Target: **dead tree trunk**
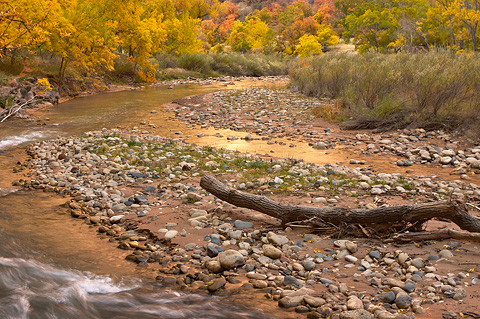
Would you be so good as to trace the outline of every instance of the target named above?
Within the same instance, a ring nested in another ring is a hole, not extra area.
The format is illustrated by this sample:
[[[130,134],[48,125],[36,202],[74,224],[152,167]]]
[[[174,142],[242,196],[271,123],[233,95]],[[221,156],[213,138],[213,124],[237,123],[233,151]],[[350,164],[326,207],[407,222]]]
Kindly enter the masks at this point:
[[[342,227],[348,225],[357,224],[378,231],[394,232],[406,230],[410,225],[421,224],[432,218],[447,219],[456,224],[462,229],[471,232],[480,232],[480,220],[469,214],[465,205],[458,201],[440,201],[414,205],[407,205],[369,209],[355,209],[331,207],[320,208],[312,207],[283,205],[265,197],[241,192],[227,186],[211,176],[205,176],[201,178],[200,186],[219,198],[235,206],[252,209],[279,219],[285,224],[291,222],[299,222],[316,227],[324,227],[333,226]]]

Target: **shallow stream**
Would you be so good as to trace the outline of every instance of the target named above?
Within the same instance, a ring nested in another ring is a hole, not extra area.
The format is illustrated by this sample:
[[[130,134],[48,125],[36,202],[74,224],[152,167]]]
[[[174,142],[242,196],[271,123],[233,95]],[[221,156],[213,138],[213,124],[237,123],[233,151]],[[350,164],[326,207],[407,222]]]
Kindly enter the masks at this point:
[[[297,141],[294,149],[277,144],[269,145],[264,141],[226,140],[227,135],[243,136],[247,133],[221,130],[190,128],[175,120],[172,114],[162,110],[162,104],[185,96],[206,93],[228,88],[218,85],[183,85],[170,90],[165,87],[154,87],[78,98],[36,113],[32,120],[12,120],[0,125],[0,242],[0,319],[36,318],[227,318],[266,318],[270,316],[252,306],[238,306],[239,302],[210,296],[172,292],[156,283],[146,281],[143,273],[124,260],[120,252],[108,243],[97,238],[93,229],[70,218],[63,206],[67,199],[54,194],[37,191],[24,191],[12,188],[11,183],[17,176],[11,173],[15,162],[27,158],[23,146],[30,142],[60,136],[77,135],[87,131],[107,128],[140,126],[140,121],[145,120],[156,125],[156,129],[147,128],[152,133],[168,137],[179,137],[175,132],[182,131],[181,137],[193,143],[227,148],[244,152],[259,153],[268,153],[273,150],[278,157],[293,157],[320,164],[342,162],[348,163],[348,159],[351,155],[348,150],[315,150]],[[364,159],[378,171],[406,173],[404,168],[398,168],[382,158],[355,156],[356,160]],[[434,173],[448,175],[447,171],[438,170],[430,172],[424,168],[417,168],[423,174]],[[247,82],[230,88],[253,85]],[[196,138],[197,133],[204,133],[206,137]],[[219,132],[224,138],[214,137]]]

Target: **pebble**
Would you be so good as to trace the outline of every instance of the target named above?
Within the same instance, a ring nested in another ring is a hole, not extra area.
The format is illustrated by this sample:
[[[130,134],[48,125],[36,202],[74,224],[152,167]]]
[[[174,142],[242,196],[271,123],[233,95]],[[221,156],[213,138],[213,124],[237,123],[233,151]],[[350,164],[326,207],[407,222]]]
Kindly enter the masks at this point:
[[[382,297],[382,301],[386,303],[390,303],[394,302],[396,297],[394,292],[393,291],[389,291],[389,292],[384,293]]]
[[[272,232],[268,232],[267,237],[270,242],[276,245],[281,246],[286,244],[289,242],[288,237],[280,235],[278,235]]]
[[[282,298],[278,301],[278,305],[281,307],[286,308],[296,307],[300,305],[302,302],[304,297],[302,296],[287,296],[283,298]]]
[[[380,257],[380,252],[377,250],[373,250],[369,252],[369,256],[378,260],[379,258],[380,260],[381,255]]]
[[[348,310],[363,309],[363,303],[357,296],[353,295],[347,299],[347,304],[346,302],[347,308]]]

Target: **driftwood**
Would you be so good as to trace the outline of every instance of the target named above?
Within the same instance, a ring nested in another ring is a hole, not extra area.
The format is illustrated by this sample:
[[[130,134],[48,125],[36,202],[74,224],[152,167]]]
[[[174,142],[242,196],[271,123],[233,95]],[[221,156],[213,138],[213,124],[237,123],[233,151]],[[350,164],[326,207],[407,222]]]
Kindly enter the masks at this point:
[[[465,204],[459,201],[438,201],[415,205],[407,205],[377,208],[373,209],[356,209],[333,207],[316,208],[316,207],[282,205],[266,197],[242,192],[229,187],[211,176],[202,176],[200,186],[217,197],[235,206],[252,209],[281,220],[283,225],[288,223],[297,222],[314,227],[335,227],[347,229],[353,225],[357,225],[362,229],[367,228],[386,235],[411,229],[420,230],[423,223],[432,218],[445,219],[449,220],[457,225],[462,229],[471,232],[480,232],[480,220],[469,214]]]
[[[463,232],[451,229],[448,229],[443,231],[421,232],[415,232],[405,233],[394,235],[388,242],[406,242],[415,241],[434,240],[453,239],[471,241],[476,242],[480,242],[480,233],[471,233]]]
[[[9,108],[4,111],[4,112],[0,114],[0,123],[3,123],[5,120],[14,115],[27,106],[35,100],[36,96],[35,96],[30,99],[26,101],[23,103],[18,103],[13,105]]]

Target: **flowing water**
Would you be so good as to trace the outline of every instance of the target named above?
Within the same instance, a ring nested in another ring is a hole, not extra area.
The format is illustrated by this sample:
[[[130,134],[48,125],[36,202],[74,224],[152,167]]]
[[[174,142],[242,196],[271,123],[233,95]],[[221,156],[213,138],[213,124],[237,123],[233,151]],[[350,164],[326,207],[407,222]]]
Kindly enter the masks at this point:
[[[18,176],[11,173],[15,162],[24,160],[26,156],[23,147],[26,143],[58,136],[78,135],[86,131],[107,128],[138,126],[142,119],[154,124],[157,128],[148,128],[152,133],[168,137],[179,137],[174,133],[181,130],[186,141],[203,145],[218,146],[250,153],[275,151],[275,156],[302,158],[306,161],[322,164],[346,161],[351,156],[347,150],[315,150],[299,142],[295,149],[278,145],[267,145],[265,141],[228,140],[213,136],[218,132],[224,136],[235,135],[242,137],[245,133],[221,130],[190,128],[173,119],[172,115],[162,110],[161,105],[169,101],[189,95],[207,93],[226,88],[222,86],[184,85],[171,90],[161,87],[97,95],[74,99],[37,113],[32,120],[12,120],[0,125],[0,242],[0,319],[37,318],[245,318],[265,318],[270,317],[252,307],[240,307],[241,302],[215,297],[172,292],[154,283],[144,280],[148,276],[124,260],[120,251],[104,241],[98,239],[93,229],[70,218],[63,206],[67,199],[54,194],[14,189],[10,185]],[[405,169],[390,165],[383,158],[364,157],[366,161],[386,172],[404,172]],[[196,133],[205,133],[205,138],[195,138]],[[438,170],[434,173],[448,175],[447,171]],[[422,173],[431,173],[422,167]]]

